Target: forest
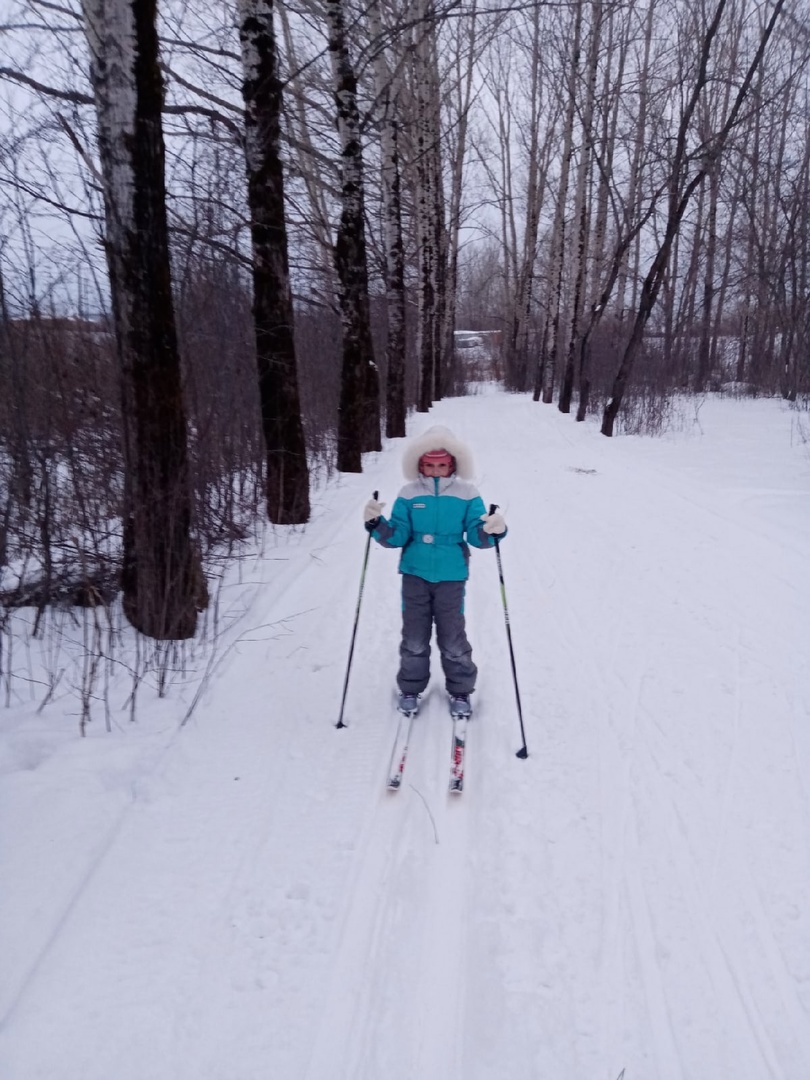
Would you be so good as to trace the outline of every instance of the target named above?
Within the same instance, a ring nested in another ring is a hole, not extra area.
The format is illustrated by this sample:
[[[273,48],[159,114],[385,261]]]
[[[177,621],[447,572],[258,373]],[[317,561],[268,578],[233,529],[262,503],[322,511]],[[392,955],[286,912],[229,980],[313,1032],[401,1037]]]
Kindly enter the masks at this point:
[[[54,607],[84,606],[98,622],[120,595],[127,621],[158,648],[194,638],[212,602],[209,580],[261,523],[297,526],[309,521],[315,479],[363,470],[363,455],[404,434],[407,417],[490,379],[581,421],[595,415],[602,436],[663,429],[674,397],[718,392],[781,397],[806,409],[810,384],[810,26],[806,6],[793,0],[575,0],[559,3],[464,0],[236,0],[8,0],[0,24],[0,620],[23,607],[35,610],[34,633]]]

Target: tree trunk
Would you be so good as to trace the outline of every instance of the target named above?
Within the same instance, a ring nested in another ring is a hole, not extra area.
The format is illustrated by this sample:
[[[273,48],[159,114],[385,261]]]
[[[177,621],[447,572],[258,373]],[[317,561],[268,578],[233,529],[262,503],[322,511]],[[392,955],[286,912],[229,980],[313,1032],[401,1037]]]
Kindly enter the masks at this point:
[[[306,190],[309,201],[307,224],[312,233],[317,255],[316,273],[324,282],[331,282],[334,289],[334,249],[328,191],[331,186],[323,182],[324,173],[330,174],[332,164],[317,147],[318,135],[312,131],[312,120],[310,105],[302,88],[299,84],[306,69],[298,57],[287,5],[279,2],[277,10],[282,30],[283,52],[278,49],[278,60],[285,59],[290,76],[284,90],[284,117],[291,152],[295,151],[296,160],[295,169]]]
[[[717,293],[717,301],[714,307],[710,362],[711,368],[726,367],[727,357],[721,360],[718,354],[722,348],[723,325],[725,314],[726,296],[732,286],[732,278],[734,263],[735,240],[738,238],[737,221],[740,198],[741,177],[738,170],[734,183],[734,187],[729,203],[728,219],[725,229],[725,239],[722,251],[723,266]]]
[[[387,322],[386,363],[386,436],[390,438],[405,437],[407,408],[405,392],[406,330],[404,242],[402,224],[401,174],[398,128],[398,79],[394,81],[386,61],[386,51],[382,48],[383,26],[379,0],[375,0],[368,9],[369,28],[374,46],[374,75],[376,96],[382,107],[380,133],[382,208]]]
[[[191,503],[185,414],[172,297],[165,197],[164,145],[161,118],[164,90],[158,57],[155,0],[83,0],[85,30],[91,54],[91,77],[97,106],[99,151],[104,186],[107,256],[122,389],[125,469],[123,518],[124,562],[122,577],[124,610],[132,625],[146,635],[161,640],[190,638],[195,632],[198,607],[207,602],[200,564],[191,541]]]
[[[703,255],[703,238],[706,234],[705,224],[707,183],[698,186],[695,205],[689,230],[680,231],[676,238],[673,257],[668,268],[672,317],[665,339],[664,362],[663,370],[672,381],[685,388],[691,385],[693,380],[695,331],[698,321],[698,299],[701,259]],[[679,258],[682,250],[685,266],[684,272]]]
[[[457,78],[458,94],[458,106],[455,121],[451,126],[456,138],[449,153],[450,164],[449,205],[447,214],[446,241],[447,246],[445,288],[446,299],[443,311],[443,326],[441,332],[442,352],[453,364],[455,360],[455,334],[460,232],[463,202],[463,186],[471,108],[474,90],[476,43],[478,22],[476,18],[477,0],[471,0],[468,10],[470,15],[465,26],[467,53],[463,73],[462,68],[461,44],[459,45]]]
[[[335,256],[343,337],[343,354],[339,405],[337,466],[340,471],[361,472],[361,452],[381,449],[380,426],[379,377],[374,359],[371,332],[365,224],[363,163],[356,76],[349,56],[343,0],[327,0],[325,7],[329,30],[329,49],[332,65],[337,122],[341,148],[341,212],[335,247]]]
[[[433,28],[429,1],[420,6],[420,17],[415,25],[414,76],[416,91],[416,220],[418,243],[418,298],[417,351],[420,375],[417,411],[428,412],[432,403],[439,378],[439,358],[436,353],[437,333],[436,290],[438,250],[435,218],[437,198],[434,188],[436,178],[433,153],[434,130],[431,52]]]
[[[30,507],[34,482],[34,472],[32,450],[34,442],[29,425],[24,356],[20,355],[14,336],[10,331],[11,321],[7,300],[3,270],[0,263],[0,378],[6,390],[10,416],[9,428],[2,433],[3,452],[9,459],[10,477],[5,494],[6,504],[3,514],[4,518],[9,517],[11,505],[16,502],[26,508]],[[0,561],[0,570],[5,564],[5,556]]]
[[[566,208],[573,150],[573,134],[576,115],[577,91],[580,56],[584,0],[577,0],[574,22],[568,90],[569,95],[565,126],[560,179],[552,240],[551,281],[553,290],[549,313],[550,353],[543,358],[542,375],[542,401],[547,404],[552,402],[557,369],[563,346],[563,319],[562,315],[566,237]]]
[[[565,370],[561,386],[558,408],[562,412],[569,413],[573,394],[577,355],[577,348],[580,338],[583,306],[586,289],[588,250],[590,234],[589,222],[590,214],[587,196],[587,183],[591,166],[593,138],[593,122],[599,54],[601,45],[603,9],[602,0],[593,0],[591,7],[591,36],[588,54],[586,94],[582,118],[582,135],[573,220],[576,230],[573,273],[574,279],[574,293]]]
[[[432,214],[432,229],[434,238],[435,254],[433,271],[435,300],[433,328],[434,344],[434,401],[441,400],[444,395],[448,364],[445,334],[448,301],[447,294],[448,239],[445,218],[445,203],[442,162],[441,121],[441,107],[439,97],[439,74],[434,42],[431,58],[431,85],[434,89],[431,112],[432,134],[430,165],[432,176],[431,186],[433,195]]]
[[[402,218],[401,180],[398,129],[396,116],[383,120],[391,135],[383,141],[383,190],[385,229],[387,316],[388,330],[386,355],[387,361],[386,405],[386,437],[405,437],[407,409],[405,386],[406,339],[405,262]]]
[[[535,8],[531,14],[531,27],[530,72],[528,94],[529,121],[525,219],[522,249],[519,256],[515,250],[515,269],[511,308],[508,313],[504,345],[506,385],[512,390],[526,391],[529,381],[529,321],[531,317],[533,289],[537,256],[540,216],[543,204],[548,170],[549,145],[553,142],[548,129],[541,145],[541,122],[545,112],[544,87],[541,64],[543,53],[540,8]],[[509,198],[509,209],[513,214],[514,200]]]
[[[628,33],[619,24],[618,11],[610,5],[607,12],[608,31],[605,49],[604,66],[599,108],[602,114],[601,130],[596,154],[599,167],[598,171],[596,203],[591,251],[591,262],[593,269],[590,292],[586,302],[588,309],[594,305],[601,290],[601,282],[607,270],[607,254],[610,184],[614,174],[614,158],[616,151],[617,135],[628,51]]]
[[[759,315],[757,302],[762,288],[760,275],[754,272],[757,262],[757,237],[754,223],[757,217],[762,183],[761,172],[764,166],[762,154],[762,108],[754,108],[752,115],[752,130],[748,132],[748,158],[750,165],[744,170],[742,200],[747,209],[748,227],[744,257],[744,265],[750,269],[744,283],[744,290],[740,316],[739,348],[736,365],[735,380],[740,383],[745,380],[754,346]],[[761,102],[763,94],[763,73],[760,71],[754,96],[756,101]]]
[[[650,75],[650,64],[657,0],[648,0],[644,34],[643,58],[639,75],[639,112],[636,120],[632,162],[630,170],[627,201],[629,220],[639,218],[642,199],[642,162],[647,151],[648,131],[648,120],[651,108],[649,91]],[[638,234],[633,247],[631,267],[631,253],[629,248],[618,277],[616,304],[618,316],[623,320],[627,303],[626,294],[629,276],[632,282],[632,297],[631,306],[635,308],[637,298],[636,293],[640,262],[640,238]]]
[[[293,328],[293,310],[289,274],[282,163],[280,156],[280,120],[282,97],[278,74],[272,0],[239,0],[238,11],[244,73],[243,94],[245,109],[248,203],[251,215],[254,296],[253,307],[261,411],[266,450],[266,497],[268,518],[275,524],[294,524],[308,521],[310,512],[308,467],[299,395]]]
[[[712,316],[716,290],[715,279],[715,269],[718,242],[717,235],[717,225],[719,190],[719,179],[716,169],[709,178],[709,204],[706,227],[705,268],[704,272],[703,295],[695,388],[699,392],[705,391],[711,372],[711,343],[713,324]]]

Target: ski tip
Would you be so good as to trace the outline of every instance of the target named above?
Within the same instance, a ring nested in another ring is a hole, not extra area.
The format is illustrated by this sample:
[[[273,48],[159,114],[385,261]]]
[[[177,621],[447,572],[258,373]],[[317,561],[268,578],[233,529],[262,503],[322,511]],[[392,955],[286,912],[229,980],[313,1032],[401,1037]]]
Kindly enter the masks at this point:
[[[528,750],[525,746],[516,752],[516,757],[522,760],[528,759]]]

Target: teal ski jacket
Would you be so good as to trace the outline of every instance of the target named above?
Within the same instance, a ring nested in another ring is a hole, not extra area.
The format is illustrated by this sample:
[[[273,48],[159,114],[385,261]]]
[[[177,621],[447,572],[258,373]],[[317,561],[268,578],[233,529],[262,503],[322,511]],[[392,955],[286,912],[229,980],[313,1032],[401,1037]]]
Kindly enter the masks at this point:
[[[461,581],[468,579],[469,545],[479,548],[494,548],[495,538],[483,531],[482,516],[488,512],[477,489],[471,482],[454,475],[447,477],[419,477],[403,486],[396,499],[389,519],[382,516],[371,534],[383,547],[403,549],[400,559],[399,573],[414,575],[430,582]],[[503,533],[498,536],[499,542],[507,533]]]

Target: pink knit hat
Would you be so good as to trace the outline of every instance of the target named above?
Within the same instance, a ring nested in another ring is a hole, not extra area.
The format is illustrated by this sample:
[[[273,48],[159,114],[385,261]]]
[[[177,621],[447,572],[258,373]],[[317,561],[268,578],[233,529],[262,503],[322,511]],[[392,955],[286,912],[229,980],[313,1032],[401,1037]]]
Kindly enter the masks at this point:
[[[438,451],[450,454],[453,459],[452,475],[472,482],[474,475],[474,463],[470,448],[450,430],[442,425],[435,425],[407,440],[402,457],[403,474],[407,480],[414,481],[420,477],[419,461],[423,455]]]
[[[446,449],[442,448],[429,451],[421,455],[419,459],[419,471],[421,472],[424,465],[439,465],[446,464],[451,467],[451,470],[455,468],[455,459]]]

